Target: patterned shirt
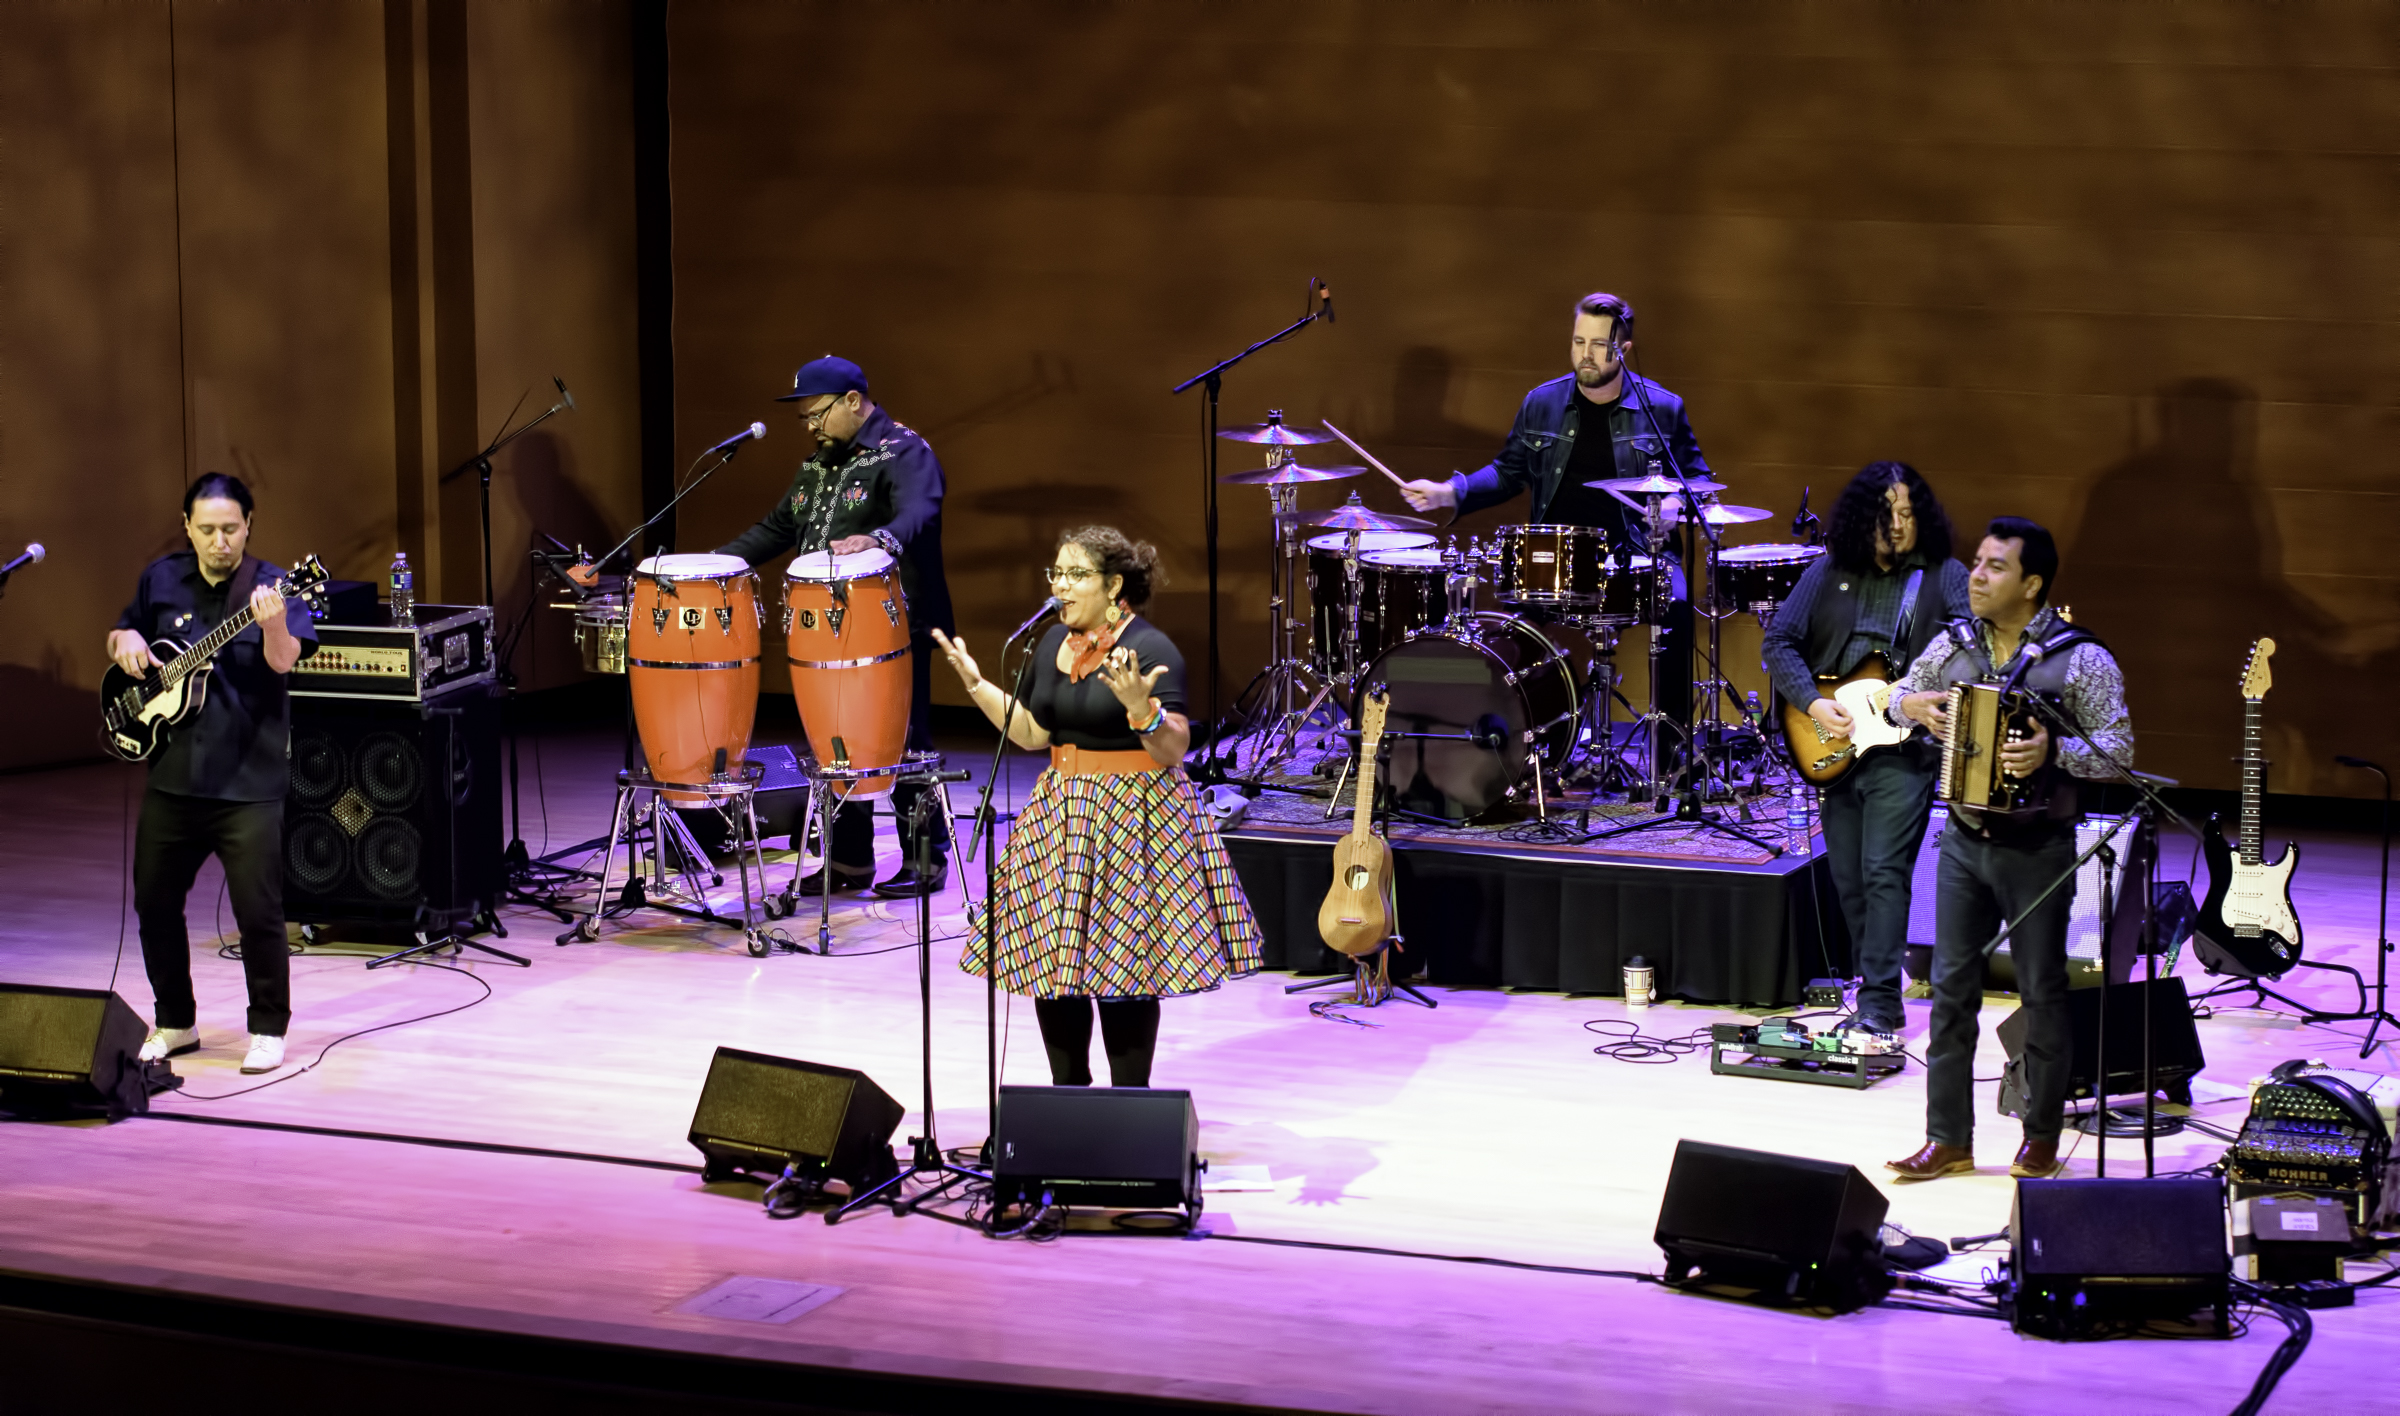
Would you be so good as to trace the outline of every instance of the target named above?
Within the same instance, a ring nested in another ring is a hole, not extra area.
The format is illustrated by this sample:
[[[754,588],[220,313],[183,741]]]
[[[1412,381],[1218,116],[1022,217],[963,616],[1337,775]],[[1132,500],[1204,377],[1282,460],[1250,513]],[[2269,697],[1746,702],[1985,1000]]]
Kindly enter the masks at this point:
[[[2114,779],[2133,764],[2134,740],[2121,669],[2106,647],[2088,642],[2072,647],[2066,660],[2063,717],[2084,729],[2081,735],[2063,734],[2050,724],[2056,762],[2073,776],[2095,780]],[[1948,633],[1943,635],[1911,666],[1901,688],[1892,693],[1886,716],[1898,726],[1910,723],[1900,709],[1905,695],[1943,688],[1953,659],[1966,651]],[[2068,627],[2053,608],[2045,606],[2024,629],[2018,645],[2047,638]],[[1985,658],[1998,671],[2005,671],[2011,662],[1999,655],[1994,628],[1987,620],[1975,621]]]

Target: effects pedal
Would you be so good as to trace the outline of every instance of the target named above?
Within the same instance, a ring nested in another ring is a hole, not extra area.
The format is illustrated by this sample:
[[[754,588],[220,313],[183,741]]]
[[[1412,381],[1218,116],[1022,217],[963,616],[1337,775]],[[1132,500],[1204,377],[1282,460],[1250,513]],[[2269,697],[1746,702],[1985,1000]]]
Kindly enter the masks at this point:
[[[1861,1089],[1904,1068],[1905,1062],[1897,1037],[1849,1028],[1812,1033],[1795,1020],[1778,1018],[1757,1025],[1715,1024],[1711,1027],[1711,1072],[1720,1075],[1743,1076]]]

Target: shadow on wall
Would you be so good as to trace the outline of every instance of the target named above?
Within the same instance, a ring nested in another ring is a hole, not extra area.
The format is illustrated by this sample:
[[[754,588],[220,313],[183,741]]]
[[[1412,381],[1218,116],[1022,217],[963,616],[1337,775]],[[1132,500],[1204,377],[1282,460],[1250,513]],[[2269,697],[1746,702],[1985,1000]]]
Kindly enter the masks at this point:
[[[509,653],[505,667],[517,675],[524,688],[535,689],[580,681],[584,676],[572,637],[572,614],[545,608],[566,595],[528,556],[543,533],[596,555],[615,544],[631,527],[611,529],[603,512],[594,504],[566,465],[566,447],[545,430],[535,430],[510,448],[504,471],[495,476],[495,497],[508,496],[514,511],[496,504],[494,518],[493,572],[499,587],[496,629]],[[512,544],[511,527],[521,531]]]
[[[2274,791],[2296,794],[2357,789],[2352,774],[2329,763],[2334,751],[2373,756],[2386,750],[2350,716],[2346,684],[2391,680],[2400,655],[2340,655],[2341,627],[2289,586],[2274,506],[2257,473],[2257,395],[2244,384],[2210,377],[2171,382],[2157,392],[2145,446],[2099,475],[2086,504],[2077,541],[2063,550],[2059,598],[2108,643],[2125,670],[2142,766],[2196,787],[2236,789],[2242,715],[2238,687],[2250,644],[2263,634],[2278,641],[2266,712]],[[2159,691],[2167,683],[2198,686],[2180,696]]]
[[[0,705],[4,705],[9,731],[0,735],[0,769],[102,757],[98,739],[99,713],[96,691],[67,682],[68,667],[63,658],[53,657],[38,668],[20,664],[0,664]],[[85,744],[86,751],[59,753],[57,744]]]

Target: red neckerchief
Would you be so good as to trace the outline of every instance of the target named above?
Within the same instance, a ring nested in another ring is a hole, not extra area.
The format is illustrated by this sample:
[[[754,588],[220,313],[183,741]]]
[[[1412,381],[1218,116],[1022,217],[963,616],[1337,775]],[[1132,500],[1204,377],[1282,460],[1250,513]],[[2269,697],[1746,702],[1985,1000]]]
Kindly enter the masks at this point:
[[[1066,646],[1073,656],[1069,670],[1070,681],[1080,683],[1098,668],[1123,632],[1133,622],[1133,615],[1128,605],[1121,599],[1118,603],[1120,617],[1113,623],[1105,624],[1097,635],[1071,630],[1066,640]]]

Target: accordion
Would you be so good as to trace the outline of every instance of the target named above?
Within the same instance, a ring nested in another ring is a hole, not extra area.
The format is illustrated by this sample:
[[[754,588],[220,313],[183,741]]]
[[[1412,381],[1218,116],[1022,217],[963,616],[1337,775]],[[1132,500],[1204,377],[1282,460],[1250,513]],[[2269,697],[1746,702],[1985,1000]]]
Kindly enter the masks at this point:
[[[2049,815],[2050,780],[2057,774],[2046,769],[2022,779],[2003,771],[2001,748],[2025,735],[2031,709],[2024,691],[2004,693],[1998,684],[1960,683],[1947,690],[1948,723],[1940,738],[1940,761],[1935,797],[1944,804],[1979,814],[2007,816]]]

